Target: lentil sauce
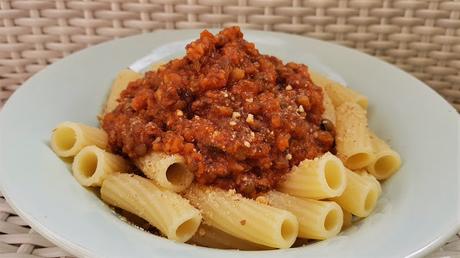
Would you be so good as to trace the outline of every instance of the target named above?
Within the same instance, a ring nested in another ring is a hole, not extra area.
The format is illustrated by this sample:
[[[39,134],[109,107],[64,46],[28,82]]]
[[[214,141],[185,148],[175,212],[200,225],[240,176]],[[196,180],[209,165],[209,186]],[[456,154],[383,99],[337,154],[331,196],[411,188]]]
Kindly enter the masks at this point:
[[[204,29],[199,39],[187,45],[185,57],[171,61],[155,71],[148,71],[143,78],[132,82],[121,94],[117,108],[103,117],[102,126],[109,136],[109,145],[113,151],[133,159],[152,151],[183,155],[187,165],[195,174],[195,181],[200,184],[213,185],[226,189],[233,189],[250,198],[276,187],[290,169],[306,158],[311,159],[331,150],[334,145],[334,132],[322,126],[323,100],[322,89],[312,83],[307,66],[290,62],[285,64],[276,57],[260,54],[254,44],[246,41],[238,27],[229,27],[214,35]]]

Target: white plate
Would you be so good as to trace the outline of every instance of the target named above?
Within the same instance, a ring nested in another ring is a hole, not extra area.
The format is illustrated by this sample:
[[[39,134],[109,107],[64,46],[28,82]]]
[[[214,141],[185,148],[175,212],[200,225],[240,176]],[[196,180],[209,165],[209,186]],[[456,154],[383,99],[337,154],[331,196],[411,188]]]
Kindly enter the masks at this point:
[[[57,123],[68,120],[97,125],[96,117],[106,96],[111,81],[119,70],[156,48],[168,49],[157,57],[165,60],[185,53],[175,42],[197,38],[198,30],[184,31],[164,31],[117,40],[87,49],[70,56],[48,67],[26,82],[9,100],[0,115],[0,180],[4,194],[15,210],[40,233],[75,255],[90,257],[190,257],[198,258],[213,257],[320,257],[401,257],[425,254],[440,245],[459,229],[458,212],[458,185],[459,165],[458,114],[447,102],[420,81],[388,64],[353,50],[320,41],[297,36],[266,32],[245,31],[247,38],[255,42],[260,50],[287,60],[307,63],[325,72],[336,71],[351,86],[369,97],[370,103],[369,115],[371,128],[390,142],[403,158],[404,164],[399,172],[384,184],[384,191],[376,212],[357,226],[338,237],[305,247],[282,250],[257,252],[225,251],[180,244],[143,232],[120,220],[91,192],[83,188],[73,179],[67,165],[52,152],[49,146],[50,132]]]

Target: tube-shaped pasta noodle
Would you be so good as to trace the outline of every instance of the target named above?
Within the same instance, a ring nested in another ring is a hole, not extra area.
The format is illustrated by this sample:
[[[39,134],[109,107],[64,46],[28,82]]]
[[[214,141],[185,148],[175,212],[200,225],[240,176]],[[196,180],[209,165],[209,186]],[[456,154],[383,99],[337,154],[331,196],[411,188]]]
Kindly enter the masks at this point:
[[[362,173],[358,175],[360,175],[366,179],[371,183],[374,183],[376,188],[377,188],[379,196],[380,196],[382,192],[382,188],[380,182],[371,174],[367,172],[362,172]]]
[[[176,192],[180,192],[187,188],[193,182],[194,174],[188,169],[182,156],[176,154],[170,155],[158,152],[151,152],[146,155],[135,160],[135,164],[139,167],[147,177],[155,181],[156,184],[166,189]]]
[[[75,156],[83,147],[91,145],[95,145],[101,148],[106,148],[108,144],[108,137],[105,131],[101,129],[94,127],[88,126],[83,124],[71,122],[62,122],[54,129],[51,138],[51,147],[56,154],[61,157],[70,157]]]
[[[168,238],[180,242],[184,242],[190,239],[196,232],[201,222],[201,217],[200,213],[197,209],[190,205],[188,201],[176,193],[157,187],[151,180],[132,174],[113,174],[104,181],[101,188],[101,197],[106,203],[128,211],[146,220],[161,231]]]
[[[315,85],[319,86],[323,88],[325,87],[325,85],[335,82],[329,79],[325,76],[317,72],[310,69],[309,70],[309,71],[311,79]]]
[[[330,120],[335,126],[336,121],[335,108],[330,97],[325,89],[325,85],[333,82],[324,76],[310,69],[309,68],[310,75],[312,80],[314,84],[321,87],[322,88],[323,96],[323,105],[324,107],[323,118]]]
[[[338,234],[342,228],[343,220],[343,213],[341,208],[337,203],[330,201],[321,201],[296,197],[276,191],[272,191],[264,195],[268,200],[269,205],[292,212],[297,217],[299,224],[299,237],[304,238],[322,240],[329,238]]]
[[[195,185],[193,185],[185,191],[185,197],[195,206],[201,210],[205,223],[235,237],[239,238],[262,245],[275,248],[289,248],[294,242],[298,234],[298,222],[295,216],[290,212],[265,205],[251,199],[245,198],[231,190],[227,191],[217,188]]]
[[[342,208],[350,213],[359,217],[367,217],[372,211],[375,207],[377,201],[381,193],[380,185],[376,179],[367,175],[360,175],[350,170],[346,169],[347,182],[347,186],[345,190],[341,196],[333,198],[332,200],[337,202]]]
[[[293,168],[291,172],[287,174],[285,181],[281,182],[278,189],[280,191],[295,196],[316,199],[320,199],[329,198],[341,195],[346,186],[346,179],[344,167],[340,159],[328,152],[319,157],[312,160],[307,159],[301,162],[298,166]]]
[[[343,214],[343,221],[342,230],[344,230],[350,227],[352,224],[353,215],[349,212],[343,209],[342,208]]]
[[[189,241],[189,243],[212,248],[227,249],[250,250],[265,250],[270,248],[265,246],[256,244],[233,236],[213,227],[206,225],[203,222],[195,234]]]
[[[120,96],[121,92],[126,89],[129,84],[129,82],[134,81],[142,77],[142,74],[132,71],[134,70],[128,69],[122,69],[117,75],[115,79],[112,84],[110,92],[106,102],[103,114],[110,112],[114,110],[118,104],[117,100]]]
[[[334,82],[333,83],[325,85],[325,88],[335,107],[337,107],[346,102],[353,102],[357,104],[363,108],[363,109],[367,109],[368,105],[368,101],[367,97],[355,91],[348,87],[346,87],[338,83]]]
[[[323,115],[322,117],[329,120],[335,125],[336,123],[336,115],[335,108],[330,98],[325,90],[323,90],[323,102],[324,110]]]
[[[127,172],[129,165],[122,157],[105,151],[96,146],[87,146],[80,151],[75,157],[73,161],[72,168],[73,174],[76,179],[81,185],[89,187],[90,186],[100,186],[105,179],[110,175],[117,172]]]
[[[367,109],[368,105],[368,101],[367,97],[355,91],[350,88],[330,79],[323,75],[314,71],[310,70],[310,75],[313,82],[317,85],[323,87],[332,101],[333,105],[336,107],[340,106],[343,102],[352,102],[356,103],[362,107],[363,109]]]
[[[401,159],[399,154],[395,151],[390,148],[390,146],[372,132],[370,132],[370,137],[374,153],[375,158],[367,167],[368,172],[375,176],[379,180],[383,180],[391,176],[400,168],[401,164]]]
[[[343,162],[345,166],[351,169],[357,169],[365,167],[371,163],[374,157],[373,150],[368,130],[368,124],[365,110],[355,103],[351,102],[345,102],[336,109],[337,120],[336,123],[336,143],[337,155]]]

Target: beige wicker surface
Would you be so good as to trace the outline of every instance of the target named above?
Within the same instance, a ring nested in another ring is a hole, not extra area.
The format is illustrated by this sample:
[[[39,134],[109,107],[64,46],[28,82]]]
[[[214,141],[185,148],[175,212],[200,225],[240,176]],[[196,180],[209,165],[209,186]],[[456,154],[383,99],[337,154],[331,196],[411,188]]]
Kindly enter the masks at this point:
[[[79,49],[111,39],[161,29],[175,29],[219,27],[237,24],[246,28],[280,31],[304,35],[335,42],[359,49],[395,64],[418,77],[434,88],[460,111],[460,1],[386,0],[133,0],[126,1],[86,0],[77,1],[63,0],[21,1],[0,0],[0,107],[22,82],[47,65]],[[4,199],[0,197],[0,257],[24,258],[37,257],[68,257],[67,253],[34,232],[8,205]],[[460,237],[458,235],[429,257],[460,257]]]
[[[28,258],[51,257],[71,257],[68,253],[57,247],[30,228],[10,207],[1,194],[0,195],[0,258]]]
[[[460,111],[460,1],[386,0],[171,0],[85,1],[48,0],[38,1],[0,0],[0,103],[4,101],[24,80],[50,63],[81,48],[114,38],[161,29],[177,29],[214,27],[238,24],[242,27],[295,33],[337,42],[370,53],[395,64],[423,80],[443,95]]]

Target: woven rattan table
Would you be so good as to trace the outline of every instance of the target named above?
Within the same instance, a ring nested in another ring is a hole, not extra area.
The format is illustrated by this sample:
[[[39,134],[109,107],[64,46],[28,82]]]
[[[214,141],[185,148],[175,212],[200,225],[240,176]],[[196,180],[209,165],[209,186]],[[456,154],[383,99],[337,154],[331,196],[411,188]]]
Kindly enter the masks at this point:
[[[125,0],[91,0],[0,0],[0,109],[11,94],[29,77],[49,64],[78,50],[107,40],[160,29],[180,29],[218,27],[238,25],[244,28],[279,31],[298,34],[336,42],[371,54],[396,65],[422,80],[447,99],[460,112],[460,1],[388,0]],[[24,258],[37,257],[68,257],[67,253],[54,245],[35,232],[13,211],[4,199],[0,197],[0,257]],[[460,257],[460,235],[456,235],[443,247],[430,255],[430,257]]]

